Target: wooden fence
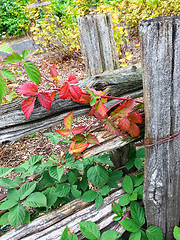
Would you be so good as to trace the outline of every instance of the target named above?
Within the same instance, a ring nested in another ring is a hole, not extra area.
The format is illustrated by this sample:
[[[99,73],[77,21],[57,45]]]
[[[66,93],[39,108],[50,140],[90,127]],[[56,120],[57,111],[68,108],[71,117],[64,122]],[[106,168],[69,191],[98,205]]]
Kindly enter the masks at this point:
[[[145,174],[144,199],[147,221],[147,225],[158,225],[163,231],[164,239],[169,240],[173,239],[173,229],[175,225],[179,225],[180,219],[180,142],[179,138],[180,128],[180,42],[180,17],[165,18],[156,18],[144,21],[140,23],[140,33],[142,52],[142,68],[143,74],[145,110],[146,152]],[[77,219],[84,220],[94,220],[93,216],[97,216],[99,222],[99,226],[103,231],[103,227],[111,228],[110,222],[106,225],[106,221],[109,216],[112,222],[112,212],[106,209],[106,205],[103,205],[102,211],[98,211],[97,215],[94,211],[94,205],[89,206],[85,205],[79,199],[66,205],[62,208],[39,218],[27,225],[19,228],[16,232],[12,231],[1,238],[4,239],[59,239],[62,233],[59,229],[63,230],[65,225],[72,226],[72,231],[78,233],[78,225],[73,225]],[[15,109],[17,116],[14,120],[17,126],[24,127],[27,121],[30,127],[43,119],[51,121],[50,114],[57,118],[61,113],[57,111],[57,107],[53,106],[50,113],[44,111],[39,115],[40,108],[37,106],[34,113],[29,121],[22,118],[22,113],[17,105]],[[12,138],[8,136],[8,129],[12,128],[16,127],[9,115],[9,108],[4,107],[1,111],[1,115],[4,122],[8,121],[1,130],[1,141],[5,141]],[[104,90],[109,87],[111,92],[115,83],[109,84],[113,73],[105,73],[94,78],[96,79],[91,78],[98,89],[100,80],[100,90]],[[141,71],[136,70],[135,72],[131,69],[128,73],[129,77],[125,88],[134,85],[134,94],[140,91],[141,87],[142,79],[139,79],[139,88],[135,83],[136,81],[129,76],[141,76]],[[115,70],[118,76],[117,80],[119,85],[115,85],[115,89],[124,91],[123,84],[119,83],[127,74],[127,70]],[[124,92],[118,93],[118,96],[125,93],[131,95],[129,89]],[[58,106],[60,112],[62,102],[56,99]],[[79,204],[83,206],[83,209],[75,210]],[[112,195],[111,201],[115,199],[117,195]],[[123,194],[120,189],[118,199]],[[78,112],[79,106],[74,106]],[[107,197],[107,205],[110,203]],[[23,135],[21,130],[19,136]],[[23,124],[19,123],[20,118]],[[85,82],[91,84],[89,80]],[[63,113],[68,110],[63,109]],[[88,218],[85,213],[89,213]],[[79,216],[86,217],[80,219]],[[65,217],[65,222],[61,219]],[[104,77],[110,74],[108,78]],[[15,128],[15,132],[19,131]],[[4,129],[7,133],[3,133]],[[3,138],[4,134],[7,137]],[[103,221],[100,217],[103,216]]]

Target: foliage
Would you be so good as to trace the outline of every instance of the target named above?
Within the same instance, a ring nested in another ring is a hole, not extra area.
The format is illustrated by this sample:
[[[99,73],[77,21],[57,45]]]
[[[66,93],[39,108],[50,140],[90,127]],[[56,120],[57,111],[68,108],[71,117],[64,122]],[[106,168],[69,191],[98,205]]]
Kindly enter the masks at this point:
[[[22,2],[11,0],[1,0],[0,5],[0,37],[1,39],[3,35],[4,36],[20,35],[22,34],[29,31],[30,21],[27,16],[26,11],[26,7],[25,2],[20,1]]]
[[[175,226],[174,229],[173,233],[174,237],[176,240],[180,240],[180,227]]]

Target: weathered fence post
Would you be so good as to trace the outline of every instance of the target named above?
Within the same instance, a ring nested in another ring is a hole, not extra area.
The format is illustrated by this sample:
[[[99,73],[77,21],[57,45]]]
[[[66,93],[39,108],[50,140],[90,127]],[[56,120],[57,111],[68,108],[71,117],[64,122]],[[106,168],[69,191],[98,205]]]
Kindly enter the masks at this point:
[[[175,225],[179,225],[180,219],[180,138],[179,134],[180,128],[180,17],[161,17],[140,22],[140,34],[142,53],[142,60],[144,79],[145,124],[146,144],[146,157],[145,172],[144,195],[144,199],[146,214],[148,225],[158,225],[163,231],[164,239],[168,240],[173,239],[173,229]]]
[[[79,31],[81,46],[82,53],[85,59],[86,67],[86,71],[89,76],[91,76],[102,73],[106,70],[114,70],[120,67],[119,66],[116,49],[113,32],[112,27],[111,19],[111,15],[107,13],[108,14],[87,15],[83,17],[78,18]]]

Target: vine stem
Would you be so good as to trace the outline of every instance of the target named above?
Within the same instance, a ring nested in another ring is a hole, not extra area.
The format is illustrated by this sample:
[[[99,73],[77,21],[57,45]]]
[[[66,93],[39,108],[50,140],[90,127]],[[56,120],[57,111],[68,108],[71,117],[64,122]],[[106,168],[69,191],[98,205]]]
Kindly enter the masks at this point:
[[[125,218],[130,216],[130,211],[126,211],[128,212],[125,212],[124,216],[122,217],[121,221],[125,219]],[[121,224],[118,222],[114,228],[111,230],[117,230],[118,228]]]

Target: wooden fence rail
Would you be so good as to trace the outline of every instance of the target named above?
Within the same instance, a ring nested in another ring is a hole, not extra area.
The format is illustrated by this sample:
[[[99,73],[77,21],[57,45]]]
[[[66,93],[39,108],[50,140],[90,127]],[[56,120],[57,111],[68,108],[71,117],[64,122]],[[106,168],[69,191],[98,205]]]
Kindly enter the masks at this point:
[[[77,116],[87,114],[89,110],[89,106],[76,103],[69,100],[67,101],[59,99],[58,93],[57,96],[51,107],[51,110],[49,111],[45,109],[37,103],[33,112],[29,120],[26,119],[21,109],[20,103],[23,101],[19,100],[12,103],[8,104],[1,105],[0,112],[0,144],[4,142],[14,141],[22,137],[41,130],[55,125],[59,123],[59,121],[63,120],[64,116],[73,109],[75,109],[74,115]],[[139,64],[138,66],[129,67],[125,69],[121,69],[110,72],[106,72],[87,79],[82,80],[79,85],[81,88],[85,88],[85,84],[86,86],[95,88],[97,90],[109,90],[109,94],[113,96],[124,96],[124,95],[136,98],[137,97],[142,96],[142,76]]]
[[[180,136],[162,143],[161,140],[177,133],[180,131],[180,17],[166,17],[164,18],[156,18],[140,22],[140,34],[142,50],[142,60],[144,79],[144,92],[145,114],[145,123],[146,141],[148,145],[155,144],[146,148],[145,180],[144,189],[144,199],[147,221],[149,225],[158,225],[163,231],[165,240],[173,239],[173,229],[175,225],[179,225],[180,221]]]

